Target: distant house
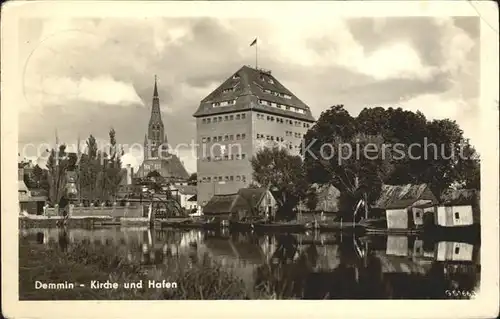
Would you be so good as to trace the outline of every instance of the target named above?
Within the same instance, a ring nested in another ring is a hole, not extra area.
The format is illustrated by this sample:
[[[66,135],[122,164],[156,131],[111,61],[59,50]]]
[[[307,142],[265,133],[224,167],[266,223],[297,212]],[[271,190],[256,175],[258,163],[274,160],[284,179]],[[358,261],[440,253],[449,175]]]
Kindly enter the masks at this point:
[[[388,229],[404,229],[413,228],[424,224],[424,216],[429,216],[433,217],[434,206],[438,204],[438,200],[434,195],[427,184],[422,184],[416,185],[409,184],[405,185],[383,185],[380,197],[372,207],[373,208],[385,211]]]
[[[325,185],[313,184],[316,190],[317,200],[317,204],[315,208],[311,211],[304,202],[299,205],[301,214],[297,216],[298,220],[301,222],[311,222],[315,221],[327,222],[332,221],[338,216],[339,208],[338,204],[339,200],[340,192],[337,188],[331,185]]]
[[[254,216],[273,216],[276,212],[276,208],[277,204],[275,199],[271,192],[266,188],[243,188],[238,191],[236,200],[233,206],[233,213],[237,213],[237,220],[241,220],[243,217]]]
[[[242,188],[235,194],[217,195],[213,196],[203,209],[203,214],[209,216],[216,216],[222,219],[233,220],[240,220],[244,217],[253,216],[271,216],[275,214],[276,210],[276,200],[270,191],[266,188]]]
[[[24,171],[21,167],[18,170],[18,198],[19,202],[20,214],[25,213],[39,215],[43,214],[43,207],[47,199],[41,192],[37,192],[34,194],[29,190],[24,181]]]
[[[238,194],[220,194],[218,195],[214,195],[209,201],[203,208],[203,214],[206,216],[214,217],[222,219],[228,220],[232,214],[234,202],[236,201]]]
[[[447,190],[441,197],[441,205],[436,208],[435,219],[435,224],[439,226],[448,227],[458,227],[471,226],[475,224],[480,224],[480,192],[476,190],[466,189],[459,190]]]
[[[198,206],[196,201],[193,202],[191,199],[192,197],[197,195],[197,190],[196,186],[190,185],[172,185],[171,184],[170,189],[172,192],[172,194],[177,196],[180,204],[181,206],[182,207],[188,211],[192,211],[194,209],[198,210]]]

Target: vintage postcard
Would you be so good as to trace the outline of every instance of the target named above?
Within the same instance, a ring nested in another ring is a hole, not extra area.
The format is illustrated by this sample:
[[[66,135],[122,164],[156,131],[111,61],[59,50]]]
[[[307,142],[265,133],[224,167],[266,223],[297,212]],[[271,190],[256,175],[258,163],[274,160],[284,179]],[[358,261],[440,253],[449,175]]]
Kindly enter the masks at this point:
[[[2,7],[1,101],[2,123],[2,310],[7,318],[189,317],[446,318],[489,318],[498,315],[499,294],[498,39],[498,9],[494,2],[463,1],[325,2],[217,2],[213,1],[145,2],[15,2]]]

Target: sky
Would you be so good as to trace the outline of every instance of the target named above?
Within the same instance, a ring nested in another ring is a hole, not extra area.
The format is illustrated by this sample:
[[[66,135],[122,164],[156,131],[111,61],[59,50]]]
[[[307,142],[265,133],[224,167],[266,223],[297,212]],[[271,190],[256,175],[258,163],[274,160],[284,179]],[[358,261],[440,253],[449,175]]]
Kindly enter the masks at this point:
[[[399,17],[310,19],[305,23],[297,23],[296,19],[277,17],[273,19],[158,18],[54,19],[22,19],[19,24],[19,69],[23,96],[19,106],[19,150],[29,144],[55,143],[56,130],[60,142],[75,144],[79,135],[83,141],[92,133],[99,141],[107,142],[109,128],[114,127],[119,144],[143,143],[150,113],[155,73],[158,77],[158,89],[165,128],[170,144],[189,143],[195,139],[196,128],[193,115],[202,99],[243,65],[255,65],[255,48],[248,46],[257,36],[259,67],[271,70],[276,78],[310,107],[315,118],[332,105],[342,104],[354,117],[365,107],[401,107],[411,111],[421,110],[429,120],[448,118],[456,121],[473,144],[479,141],[479,19],[475,17]],[[196,159],[188,151],[178,154],[189,172],[196,172]],[[125,164],[129,163],[136,167],[142,162],[142,154],[126,149]],[[26,158],[37,157],[34,148],[25,149]]]

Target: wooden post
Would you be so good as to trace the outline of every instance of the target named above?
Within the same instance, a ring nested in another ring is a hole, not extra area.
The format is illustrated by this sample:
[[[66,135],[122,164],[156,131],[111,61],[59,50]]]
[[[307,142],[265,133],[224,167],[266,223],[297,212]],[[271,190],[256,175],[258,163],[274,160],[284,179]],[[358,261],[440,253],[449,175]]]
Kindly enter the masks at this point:
[[[154,221],[153,214],[153,202],[151,202],[149,206],[148,217],[148,219],[150,226],[153,225]]]

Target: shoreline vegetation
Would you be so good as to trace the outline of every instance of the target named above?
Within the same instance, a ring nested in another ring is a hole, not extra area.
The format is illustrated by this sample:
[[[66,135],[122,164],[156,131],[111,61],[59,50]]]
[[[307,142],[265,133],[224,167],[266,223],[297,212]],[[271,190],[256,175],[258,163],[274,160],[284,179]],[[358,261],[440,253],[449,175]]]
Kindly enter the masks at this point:
[[[170,257],[164,265],[145,267],[136,262],[131,262],[119,255],[115,249],[104,246],[91,249],[82,244],[72,245],[71,250],[64,252],[53,246],[42,247],[20,238],[19,247],[19,300],[165,300],[206,299],[210,300],[219,299],[272,299],[271,295],[255,291],[249,287],[229,269],[225,268],[211,260],[208,255],[194,262],[187,256]],[[80,287],[75,284],[75,288],[66,290],[42,289],[35,289],[35,281],[47,283],[56,282],[83,283],[86,287]],[[92,280],[115,282],[119,284],[119,289],[91,289],[90,284]],[[148,280],[175,282],[178,287],[173,289],[157,288],[148,288]],[[137,282],[143,280],[143,288],[124,288],[122,284]]]

